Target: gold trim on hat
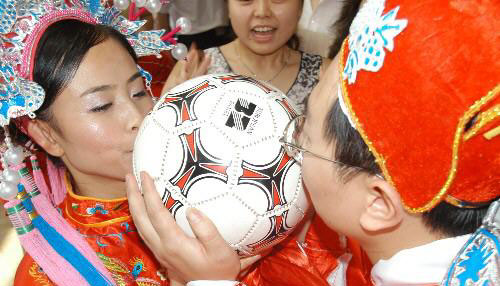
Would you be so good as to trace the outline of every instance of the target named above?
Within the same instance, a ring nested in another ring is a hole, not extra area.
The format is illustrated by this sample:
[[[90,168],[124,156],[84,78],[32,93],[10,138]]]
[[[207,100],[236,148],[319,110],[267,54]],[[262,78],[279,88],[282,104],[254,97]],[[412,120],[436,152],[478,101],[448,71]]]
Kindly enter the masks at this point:
[[[498,126],[484,133],[483,135],[487,140],[491,140],[495,137],[500,135],[500,126]]]
[[[366,134],[358,118],[353,110],[349,99],[347,95],[347,84],[343,77],[342,71],[344,70],[344,59],[345,61],[344,51],[348,41],[348,38],[346,38],[341,46],[339,62],[339,72],[341,88],[342,90],[341,95],[352,119],[356,129],[360,134],[372,154],[374,155],[376,163],[378,164],[381,170],[386,181],[390,183],[394,187],[396,187],[387,169],[385,164],[386,160],[382,155],[377,152],[371,141]]]
[[[496,198],[492,200],[485,202],[477,202],[479,203],[471,202],[467,202],[454,197],[454,196],[447,194],[444,200],[448,203],[458,208],[473,209],[485,207],[489,205],[494,201],[498,199],[499,197]]]
[[[411,213],[419,213],[428,211],[444,199],[444,197],[452,184],[456,174],[458,162],[458,151],[461,142],[466,140],[463,136],[465,126],[468,121],[479,112],[482,107],[494,99],[499,94],[500,88],[500,84],[497,84],[497,86],[491,90],[484,96],[472,104],[460,119],[457,126],[453,142],[452,151],[452,157],[450,169],[444,184],[436,195],[422,207],[410,207],[402,200],[403,205],[406,210]],[[385,179],[397,190],[386,166],[386,161],[382,154],[377,151],[372,142],[367,136],[363,127],[352,107],[351,103],[348,96],[347,83],[343,78],[342,72],[344,68],[345,55],[344,51],[347,43],[347,38],[342,45],[340,52],[339,65],[339,73],[343,99],[357,130],[375,158],[377,163],[381,169]]]
[[[496,105],[489,109],[478,114],[476,122],[471,129],[464,134],[464,141],[466,141],[470,139],[476,135],[481,129],[484,126],[500,116],[500,104],[496,104]],[[493,91],[494,94],[496,89],[500,88],[499,87],[498,85]]]

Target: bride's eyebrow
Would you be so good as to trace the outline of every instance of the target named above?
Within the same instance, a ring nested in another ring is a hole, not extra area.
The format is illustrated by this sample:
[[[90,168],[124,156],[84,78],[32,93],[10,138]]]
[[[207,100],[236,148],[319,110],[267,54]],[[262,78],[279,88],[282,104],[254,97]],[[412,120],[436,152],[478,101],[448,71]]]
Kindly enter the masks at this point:
[[[127,81],[127,85],[128,84],[141,77],[141,73],[139,72],[137,72],[131,76]]]
[[[104,91],[110,90],[114,88],[115,88],[116,85],[99,85],[101,86],[92,87],[83,92],[80,96],[81,97],[91,94]],[[127,81],[127,85],[128,84],[141,77],[141,76],[140,72],[137,72],[131,76]]]
[[[82,97],[91,94],[95,93],[109,90],[113,89],[116,85],[101,85],[99,86],[93,87],[88,89],[81,94],[80,97]]]

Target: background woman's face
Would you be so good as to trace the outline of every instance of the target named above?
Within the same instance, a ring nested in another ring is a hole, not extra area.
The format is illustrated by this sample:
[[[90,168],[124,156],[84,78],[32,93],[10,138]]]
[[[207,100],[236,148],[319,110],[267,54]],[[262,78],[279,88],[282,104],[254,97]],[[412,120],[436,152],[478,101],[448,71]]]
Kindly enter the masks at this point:
[[[123,180],[126,173],[130,173],[132,169],[132,152],[135,138],[139,127],[146,114],[152,109],[153,103],[151,98],[144,88],[143,81],[139,73],[135,62],[128,52],[115,39],[108,39],[103,42],[91,48],[85,56],[72,80],[56,99],[51,107],[54,123],[56,127],[56,140],[65,153],[61,157],[69,170],[80,172],[84,174],[101,176],[114,179]]]
[[[298,21],[301,15],[303,5],[301,0],[229,0],[229,14],[232,27],[241,42],[253,51],[259,54],[269,54],[274,52],[284,45],[292,36],[295,33]]]

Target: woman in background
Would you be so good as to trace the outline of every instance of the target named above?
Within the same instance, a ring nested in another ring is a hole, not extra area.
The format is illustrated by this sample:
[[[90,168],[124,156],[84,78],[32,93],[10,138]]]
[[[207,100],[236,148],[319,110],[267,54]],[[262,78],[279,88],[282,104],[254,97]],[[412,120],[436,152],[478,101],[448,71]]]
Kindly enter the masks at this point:
[[[298,39],[295,35],[303,4],[303,0],[286,0],[282,1],[260,0],[241,1],[237,0],[227,0],[228,8],[231,25],[236,37],[232,42],[222,46],[205,50],[205,55],[201,57],[192,51],[188,57],[189,65],[184,61],[178,62],[167,81],[164,91],[193,76],[209,73],[235,73],[251,77],[269,83],[282,91],[302,108],[304,99],[311,91],[318,81],[321,67],[328,65],[329,61],[321,57],[297,51],[298,45]]]

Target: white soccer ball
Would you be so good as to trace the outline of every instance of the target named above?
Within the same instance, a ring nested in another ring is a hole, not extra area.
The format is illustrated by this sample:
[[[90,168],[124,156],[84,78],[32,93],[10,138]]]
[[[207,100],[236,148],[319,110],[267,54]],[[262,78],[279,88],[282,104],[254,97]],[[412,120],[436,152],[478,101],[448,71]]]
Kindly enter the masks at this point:
[[[209,217],[229,244],[242,256],[253,255],[274,245],[285,238],[302,219],[309,205],[301,182],[301,168],[295,160],[288,156],[279,141],[287,124],[298,115],[295,107],[282,92],[266,84],[247,77],[231,74],[201,76],[183,83],[164,95],[144,120],[140,128],[135,144],[133,156],[134,173],[138,181],[140,172],[147,171],[152,177],[165,205],[174,216],[178,224],[186,233],[193,235],[185,214],[189,207],[197,208]]]

